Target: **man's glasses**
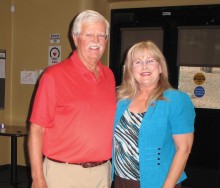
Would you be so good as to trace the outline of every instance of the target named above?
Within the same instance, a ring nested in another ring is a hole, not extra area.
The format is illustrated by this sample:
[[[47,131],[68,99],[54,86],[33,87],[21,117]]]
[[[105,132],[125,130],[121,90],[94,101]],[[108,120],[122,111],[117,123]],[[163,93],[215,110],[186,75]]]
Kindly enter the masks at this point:
[[[86,33],[78,33],[83,36],[85,36],[83,37],[87,40],[95,40],[93,39],[98,38],[99,41],[106,41],[108,39],[108,35],[102,34],[94,35],[96,34]]]
[[[138,60],[132,63],[133,67],[140,67],[144,65],[144,64],[150,66],[155,65],[158,61],[152,58],[150,59],[148,59],[144,61],[140,60]]]

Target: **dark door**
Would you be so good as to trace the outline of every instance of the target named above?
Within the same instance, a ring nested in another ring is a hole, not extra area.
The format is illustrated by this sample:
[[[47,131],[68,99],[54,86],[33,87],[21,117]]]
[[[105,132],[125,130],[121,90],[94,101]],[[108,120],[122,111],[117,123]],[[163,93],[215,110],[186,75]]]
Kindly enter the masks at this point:
[[[111,11],[111,26],[110,49],[110,67],[113,71],[115,76],[117,85],[120,85],[123,77],[123,65],[127,50],[133,43],[143,40],[152,40],[156,42],[163,52],[167,60],[170,82],[174,88],[183,89],[189,89],[190,83],[192,92],[189,92],[195,105],[196,114],[195,129],[195,138],[192,152],[188,161],[186,170],[189,178],[183,184],[198,187],[210,187],[216,188],[220,186],[220,171],[219,167],[220,159],[220,98],[219,82],[220,84],[220,5],[210,5],[208,6],[194,6],[172,7],[143,8],[131,9],[115,9]],[[204,82],[198,82],[200,78],[204,78]],[[203,100],[208,94],[209,94],[209,99]],[[190,77],[194,78],[190,82],[187,81]],[[213,104],[209,104],[211,100]]]

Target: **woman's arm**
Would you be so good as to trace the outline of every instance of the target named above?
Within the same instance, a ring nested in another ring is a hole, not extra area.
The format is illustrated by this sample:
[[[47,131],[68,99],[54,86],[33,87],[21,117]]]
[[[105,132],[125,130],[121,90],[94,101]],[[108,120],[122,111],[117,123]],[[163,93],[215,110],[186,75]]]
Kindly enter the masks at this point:
[[[189,134],[185,134],[173,135],[174,142],[176,147],[176,153],[174,157],[168,174],[163,186],[163,188],[174,188],[177,182],[185,168],[189,155],[191,151],[192,146],[194,137],[194,134],[192,133],[187,133]]]

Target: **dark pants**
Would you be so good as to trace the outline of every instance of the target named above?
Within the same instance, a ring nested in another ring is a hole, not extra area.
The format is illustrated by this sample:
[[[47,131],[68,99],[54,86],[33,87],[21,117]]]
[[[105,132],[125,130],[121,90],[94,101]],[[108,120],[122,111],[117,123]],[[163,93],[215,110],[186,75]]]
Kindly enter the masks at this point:
[[[122,178],[118,177],[120,176],[115,176],[114,179],[114,188],[140,188],[140,182],[138,181],[133,180],[129,180]]]
[[[120,176],[115,176],[114,179],[114,187],[112,188],[140,188],[140,182],[138,181],[133,180],[129,180],[122,178],[118,177]],[[177,184],[174,188],[181,188],[181,184]]]

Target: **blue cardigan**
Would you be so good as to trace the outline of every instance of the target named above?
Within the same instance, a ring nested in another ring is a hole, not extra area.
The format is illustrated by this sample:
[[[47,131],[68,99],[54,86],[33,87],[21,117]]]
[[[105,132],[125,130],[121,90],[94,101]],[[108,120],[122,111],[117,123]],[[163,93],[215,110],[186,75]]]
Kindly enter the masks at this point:
[[[141,188],[161,188],[166,178],[176,151],[174,142],[171,136],[177,134],[182,134],[194,132],[194,124],[195,114],[194,107],[188,95],[186,93],[176,90],[170,89],[164,92],[164,97],[168,100],[159,100],[154,102],[149,105],[148,109],[144,117],[140,128],[138,142],[139,151],[140,181]],[[126,99],[118,102],[114,126],[114,130],[125,110],[128,108],[131,101],[130,99]],[[178,183],[186,179],[186,175],[184,171],[178,181]],[[113,169],[112,173],[114,176],[114,147],[113,150],[113,155],[112,159]]]

